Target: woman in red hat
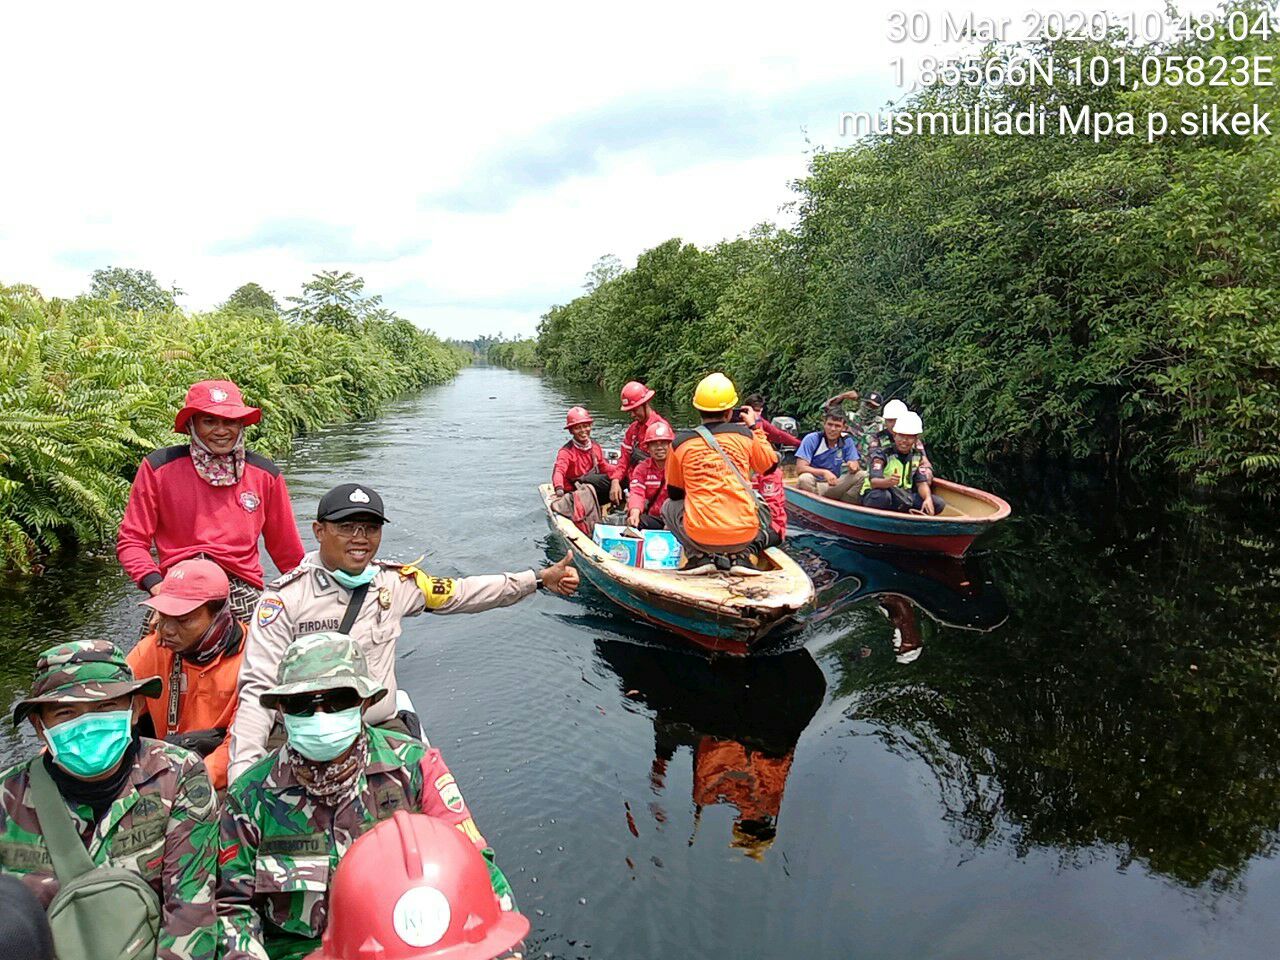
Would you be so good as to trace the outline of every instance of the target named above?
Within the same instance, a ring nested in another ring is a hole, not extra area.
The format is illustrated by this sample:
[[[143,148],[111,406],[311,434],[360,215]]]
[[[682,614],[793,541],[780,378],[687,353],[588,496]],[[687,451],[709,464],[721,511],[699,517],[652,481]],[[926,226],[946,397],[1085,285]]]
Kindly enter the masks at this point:
[[[229,576],[231,611],[236,620],[247,620],[262,589],[264,577],[258,551],[260,538],[280,572],[295,569],[304,555],[285,480],[274,462],[245,448],[245,428],[260,421],[261,410],[244,404],[239,388],[228,380],[209,380],[192,385],[175,420],[175,432],[189,436],[189,443],[163,448],[148,455],[138,469],[118,535],[117,554],[128,576],[143,590],[154,595],[170,566],[196,556],[215,561]],[[159,561],[151,556],[153,544]]]

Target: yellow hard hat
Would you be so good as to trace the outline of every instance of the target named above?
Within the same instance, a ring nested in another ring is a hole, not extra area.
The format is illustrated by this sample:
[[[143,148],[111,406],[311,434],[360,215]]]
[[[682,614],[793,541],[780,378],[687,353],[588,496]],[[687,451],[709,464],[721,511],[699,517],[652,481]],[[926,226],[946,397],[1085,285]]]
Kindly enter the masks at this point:
[[[736,389],[732,381],[720,372],[715,372],[702,379],[697,386],[693,398],[693,407],[704,412],[721,412],[732,409],[738,405],[739,399]]]

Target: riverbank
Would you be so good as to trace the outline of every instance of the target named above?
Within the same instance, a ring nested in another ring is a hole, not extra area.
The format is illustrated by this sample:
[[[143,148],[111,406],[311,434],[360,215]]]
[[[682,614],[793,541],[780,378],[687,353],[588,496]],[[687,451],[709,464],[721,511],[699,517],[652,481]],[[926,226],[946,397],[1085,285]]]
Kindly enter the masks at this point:
[[[138,462],[148,451],[177,441],[171,425],[189,384],[202,379],[231,379],[241,387],[248,402],[263,409],[263,422],[249,430],[248,443],[270,457],[287,452],[294,437],[325,425],[375,416],[400,393],[449,380],[468,361],[464,354],[403,319],[367,318],[344,331],[318,322],[291,322],[277,315],[226,309],[205,313],[125,310],[118,301],[81,297],[71,300],[47,299],[30,287],[0,287],[0,569],[30,572],[46,554],[71,545],[95,547],[112,539]]]
[[[1280,138],[1270,136],[1137,137],[949,135],[930,132],[868,137],[845,149],[817,152],[796,188],[797,219],[789,230],[759,226],[747,236],[702,248],[674,238],[642,253],[630,271],[608,257],[598,263],[582,296],[549,310],[539,327],[538,354],[550,375],[617,387],[642,378],[676,410],[686,410],[696,381],[716,368],[732,376],[741,392],[763,391],[775,411],[803,411],[809,429],[824,398],[851,386],[901,397],[923,414],[927,439],[950,463],[1007,464],[1038,457],[1104,467],[1109,474],[1163,477],[1272,495],[1280,476],[1280,209],[1273,197]],[[1280,111],[1280,87],[1125,87],[1118,72],[1107,84],[1051,91],[1078,111],[1174,115],[1182,108]],[[897,106],[916,113],[1017,109],[1028,94],[1014,85],[984,84],[928,87]],[[1178,42],[1174,59],[1271,58],[1280,53],[1276,35],[1226,38],[1229,9],[1262,7],[1233,4],[1217,15],[1219,37]],[[1136,66],[1170,50],[1117,33],[1103,41],[1046,43],[1044,56]],[[1017,52],[993,48],[977,58],[999,65]]]

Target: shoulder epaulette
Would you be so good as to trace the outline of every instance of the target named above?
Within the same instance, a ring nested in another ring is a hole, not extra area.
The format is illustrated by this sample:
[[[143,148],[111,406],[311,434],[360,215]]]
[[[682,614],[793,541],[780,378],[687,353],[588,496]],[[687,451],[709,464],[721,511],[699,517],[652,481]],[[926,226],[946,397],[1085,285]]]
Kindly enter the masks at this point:
[[[269,458],[251,450],[245,450],[245,461],[263,470],[274,477],[281,475],[281,469]]]
[[[269,589],[277,590],[302,577],[309,570],[306,566],[301,565],[288,572],[281,575],[267,585]]]
[[[146,461],[153,469],[157,469],[176,460],[190,456],[190,447],[186,443],[158,449],[147,455]]]

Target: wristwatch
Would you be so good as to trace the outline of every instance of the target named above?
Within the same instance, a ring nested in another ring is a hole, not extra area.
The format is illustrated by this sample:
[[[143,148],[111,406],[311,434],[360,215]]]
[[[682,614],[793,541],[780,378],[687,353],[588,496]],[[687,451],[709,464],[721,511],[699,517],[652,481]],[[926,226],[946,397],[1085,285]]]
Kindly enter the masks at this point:
[[[548,589],[542,579],[539,570],[534,569],[533,571],[535,579],[535,591],[545,591]]]

